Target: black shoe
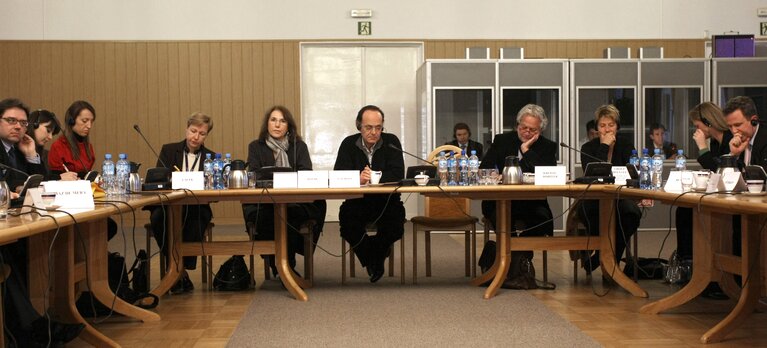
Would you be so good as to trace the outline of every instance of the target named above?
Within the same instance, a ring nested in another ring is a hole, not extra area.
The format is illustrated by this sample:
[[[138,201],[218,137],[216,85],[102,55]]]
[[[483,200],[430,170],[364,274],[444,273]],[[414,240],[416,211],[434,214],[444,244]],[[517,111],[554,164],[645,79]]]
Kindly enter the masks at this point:
[[[713,300],[728,300],[729,298],[723,291],[716,282],[711,282],[704,290],[701,295],[702,297]]]
[[[170,294],[176,295],[177,294],[181,294],[192,291],[194,288],[193,284],[187,275],[185,275],[175,283],[173,287],[169,290]]]
[[[582,267],[586,272],[587,275],[589,275],[595,270],[599,268],[600,266],[599,254],[597,252],[590,256],[587,252],[581,253],[581,261]]]
[[[375,283],[383,277],[385,271],[384,262],[383,260],[370,264],[367,268],[368,273],[370,277],[369,279],[371,283]]]
[[[62,323],[55,321],[49,321],[44,316],[35,320],[32,324],[31,333],[32,341],[46,346],[50,342],[52,346],[58,346],[71,341],[79,336],[79,335],[85,327],[85,325],[81,323],[74,324]],[[50,331],[50,340],[48,334]]]

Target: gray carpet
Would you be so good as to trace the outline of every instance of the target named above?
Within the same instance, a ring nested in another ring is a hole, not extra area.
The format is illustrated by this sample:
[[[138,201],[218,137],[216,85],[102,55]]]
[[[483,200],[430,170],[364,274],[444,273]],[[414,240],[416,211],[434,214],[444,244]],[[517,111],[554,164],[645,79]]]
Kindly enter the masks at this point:
[[[318,250],[316,257],[315,287],[307,291],[310,300],[306,303],[292,300],[276,281],[259,281],[260,289],[230,340],[229,347],[271,346],[275,347],[296,346],[518,346],[533,347],[599,347],[597,343],[525,291],[502,290],[493,300],[482,300],[484,288],[470,287],[463,275],[463,246],[447,235],[433,237],[433,278],[420,277],[418,285],[412,285],[409,277],[405,286],[399,284],[399,253],[397,248],[395,278],[386,276],[376,284],[369,284],[365,269],[358,269],[358,276],[342,286],[340,282],[340,260]],[[336,253],[341,249],[337,238],[326,232],[319,244]],[[409,276],[412,254],[406,255]],[[407,244],[412,244],[411,236],[406,234]],[[424,274],[422,265],[418,274]],[[328,245],[339,245],[336,249]]]

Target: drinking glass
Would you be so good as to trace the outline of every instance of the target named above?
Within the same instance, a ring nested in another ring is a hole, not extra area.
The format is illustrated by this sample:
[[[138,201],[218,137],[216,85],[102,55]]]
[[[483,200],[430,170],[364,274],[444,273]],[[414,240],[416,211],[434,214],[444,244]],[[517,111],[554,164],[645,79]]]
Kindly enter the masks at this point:
[[[256,173],[253,171],[249,171],[248,173],[247,171],[248,181],[248,187],[251,188],[255,188],[256,186]]]
[[[688,192],[692,191],[692,189],[694,182],[694,177],[692,171],[688,171],[686,170],[681,172],[681,177],[680,177],[682,189],[683,192]]]
[[[3,220],[7,218],[7,212],[10,205],[11,196],[11,192],[6,182],[4,181],[0,181],[0,220]]]

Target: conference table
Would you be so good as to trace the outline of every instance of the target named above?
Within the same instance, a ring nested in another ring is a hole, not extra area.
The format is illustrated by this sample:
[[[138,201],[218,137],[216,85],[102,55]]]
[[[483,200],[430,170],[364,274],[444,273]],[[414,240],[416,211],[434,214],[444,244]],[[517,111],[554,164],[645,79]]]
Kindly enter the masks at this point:
[[[502,252],[498,252],[493,266],[484,274],[472,280],[471,284],[478,285],[492,280],[483,297],[489,299],[496,295],[507,274],[510,263],[511,250],[601,250],[601,264],[606,273],[611,275],[616,283],[635,296],[648,297],[647,292],[617,268],[613,251],[615,236],[614,214],[600,214],[600,236],[537,237],[511,238],[511,204],[523,204],[523,200],[542,199],[551,196],[560,196],[581,199],[599,199],[601,211],[613,211],[615,193],[601,185],[570,185],[551,186],[514,185],[470,186],[377,186],[340,189],[332,188],[310,189],[244,189],[188,191],[186,197],[170,202],[169,229],[174,233],[168,233],[168,245],[172,246],[172,260],[168,265],[166,275],[152,293],[161,297],[176,283],[183,271],[183,265],[179,260],[183,256],[235,255],[274,254],[281,281],[292,296],[301,301],[308,301],[308,296],[304,290],[309,287],[309,283],[296,275],[289,266],[287,255],[287,228],[285,219],[288,203],[313,202],[317,199],[344,199],[359,198],[366,194],[408,193],[439,197],[464,197],[476,200],[495,200],[498,218],[496,229],[498,247]],[[205,204],[219,201],[238,201],[242,203],[274,204],[275,241],[239,241],[181,242],[181,207],[185,204]]]
[[[115,295],[109,287],[107,263],[108,248],[107,233],[107,219],[116,214],[132,213],[144,206],[181,198],[186,194],[182,192],[171,192],[161,195],[127,195],[95,200],[95,209],[86,211],[71,211],[71,215],[61,212],[50,211],[45,217],[32,212],[15,216],[9,215],[7,219],[0,221],[0,244],[10,244],[22,238],[28,238],[28,288],[32,304],[39,313],[45,313],[46,307],[53,319],[61,322],[72,323],[81,323],[86,326],[79,337],[85,341],[98,347],[119,347],[118,343],[104,335],[92,326],[80,314],[75,305],[78,282],[86,281],[88,289],[98,301],[105,304],[117,313],[146,322],[159,321],[160,317],[157,313],[140,308],[125,302]]]
[[[767,310],[767,306],[759,300],[767,294],[763,286],[767,282],[767,241],[765,229],[767,222],[767,196],[751,196],[743,194],[722,193],[707,195],[699,193],[689,193],[682,195],[676,193],[620,188],[620,196],[628,198],[650,198],[668,204],[693,208],[693,272],[689,283],[677,292],[660,300],[647,304],[640,309],[641,313],[656,314],[682,305],[697,297],[707,286],[710,282],[719,282],[723,290],[732,298],[737,298],[737,304],[723,320],[701,336],[701,343],[720,342],[743,323],[755,309]],[[732,228],[731,224],[733,215],[739,215],[741,219],[741,256],[732,255]],[[740,275],[742,279],[742,287],[737,284],[733,275]]]

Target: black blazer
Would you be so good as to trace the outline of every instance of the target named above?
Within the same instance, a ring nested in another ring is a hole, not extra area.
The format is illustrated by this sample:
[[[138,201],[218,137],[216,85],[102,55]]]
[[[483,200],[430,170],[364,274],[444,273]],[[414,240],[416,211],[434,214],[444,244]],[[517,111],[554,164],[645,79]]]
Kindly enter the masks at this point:
[[[370,166],[371,170],[382,171],[381,183],[398,181],[404,178],[405,171],[403,156],[401,152],[390,147],[390,143],[401,149],[401,144],[397,136],[389,133],[382,133],[381,138],[382,146],[374,154],[372,158],[372,163],[369,163],[367,156],[356,144],[361,137],[360,132],[347,137],[342,141],[337,154],[334,170],[357,170],[362,171],[365,166]]]
[[[739,157],[738,162],[742,169],[742,165],[759,165],[766,168],[767,162],[767,125],[760,125],[758,130],[755,136],[754,141],[751,152],[751,159],[750,163],[744,163],[745,159],[745,151],[741,153]],[[727,149],[729,152],[729,141],[727,144]]]
[[[264,167],[275,166],[275,160],[273,151],[267,145],[265,140],[258,139],[251,142],[248,147],[248,157],[247,161],[249,170],[255,170]],[[304,141],[299,140],[294,142],[290,140],[287,154],[290,166],[294,170],[312,170],[312,164],[307,145]]]
[[[41,163],[37,164],[30,163],[26,160],[26,156],[19,150],[17,146],[13,146],[17,164],[14,168],[30,175],[35,174],[40,174],[45,176],[46,172],[42,160],[42,156],[40,157]],[[0,179],[5,180],[8,185],[10,190],[15,191],[16,188],[23,185],[26,180],[27,176],[17,172],[3,169],[4,170],[0,170]],[[4,146],[0,141],[0,163],[7,165],[9,165],[10,160],[8,154],[5,150]]]
[[[184,151],[186,148],[186,140],[182,140],[181,142],[175,143],[170,143],[163,145],[159,155],[159,158],[156,164],[156,167],[164,167],[163,162],[167,165],[169,169],[174,170],[174,166],[175,166],[183,170],[183,161]],[[215,158],[215,152],[202,145],[199,152],[201,157],[198,161],[196,170],[201,171],[202,172],[206,154],[211,153],[211,158]]]
[[[612,158],[610,162],[614,165],[623,166],[629,163],[632,151],[635,149],[631,141],[619,135],[614,146]],[[607,162],[607,158],[609,150],[609,146],[601,143],[598,137],[584,144],[581,149],[582,152],[600,159],[602,161]],[[588,163],[596,162],[596,160],[581,153],[581,161],[584,169]]]
[[[508,156],[518,156],[519,150],[522,143],[516,131],[496,135],[479,168],[497,168],[501,171],[505,164],[505,158]],[[556,166],[556,160],[557,144],[541,135],[526,153],[522,154],[522,159],[520,162],[520,166],[524,172],[534,172],[534,166]]]
[[[729,152],[729,143],[733,136],[729,130],[723,131],[722,145],[715,138],[710,138],[709,151],[699,156],[697,160],[703,168],[713,171],[717,170],[720,163],[719,155],[720,156]]]
[[[480,143],[469,139],[467,146],[467,156],[471,156],[471,150],[476,150],[476,153],[480,161],[483,159],[484,152],[483,151],[483,145]],[[460,147],[457,140],[453,140],[453,141],[447,143],[444,145],[453,145],[459,147]]]

